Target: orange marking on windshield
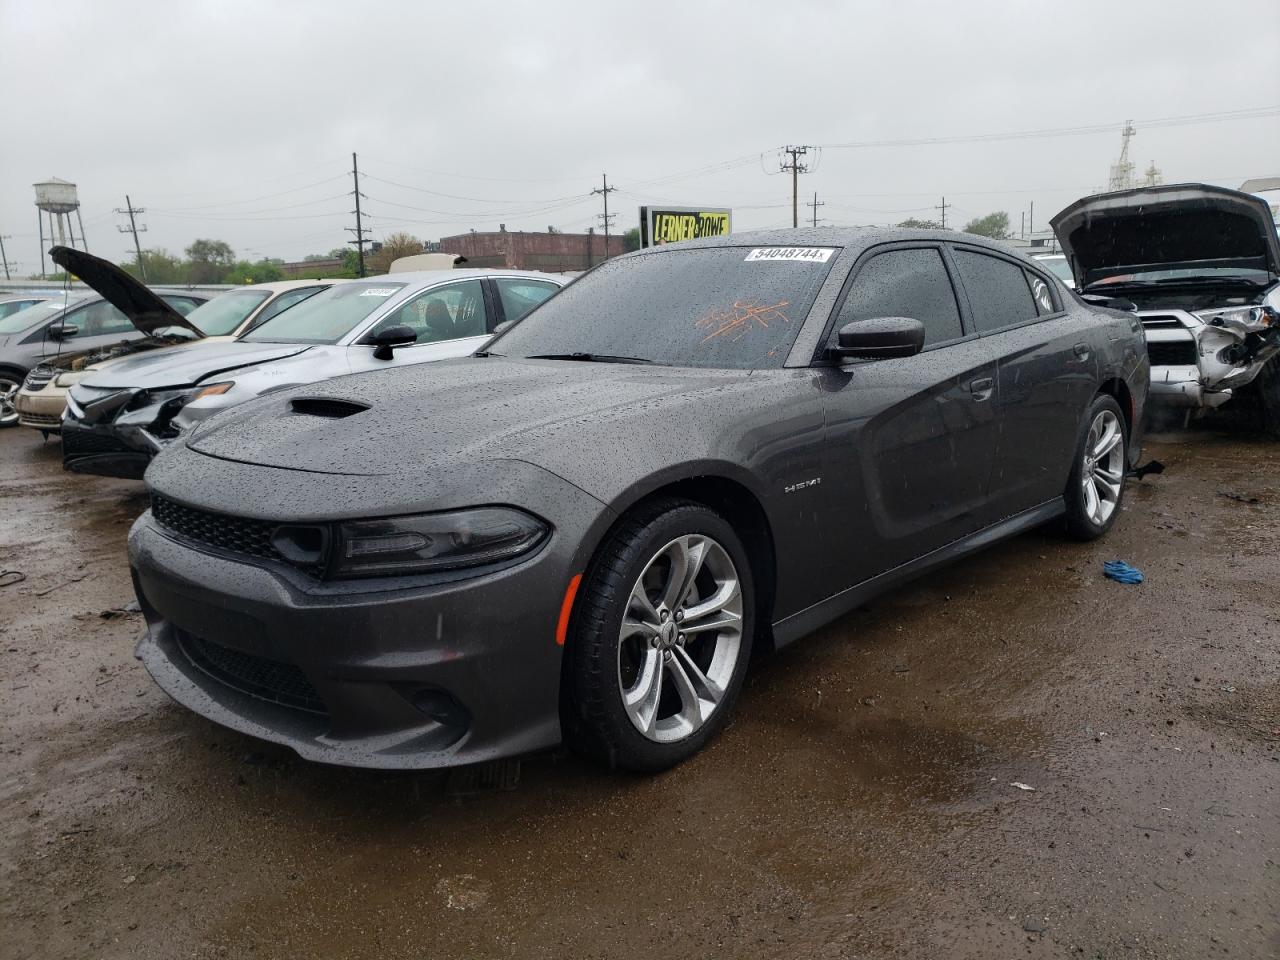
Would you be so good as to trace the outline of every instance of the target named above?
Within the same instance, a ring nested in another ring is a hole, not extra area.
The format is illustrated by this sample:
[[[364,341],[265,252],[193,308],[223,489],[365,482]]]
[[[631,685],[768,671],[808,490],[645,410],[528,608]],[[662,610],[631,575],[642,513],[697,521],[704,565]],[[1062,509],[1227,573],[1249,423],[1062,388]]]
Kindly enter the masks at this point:
[[[783,300],[771,305],[761,305],[752,300],[735,301],[731,308],[724,310],[714,310],[695,322],[696,327],[710,330],[701,343],[705,343],[717,337],[725,336],[736,343],[758,326],[767,329],[772,321],[791,322],[781,309],[789,305],[789,301]]]

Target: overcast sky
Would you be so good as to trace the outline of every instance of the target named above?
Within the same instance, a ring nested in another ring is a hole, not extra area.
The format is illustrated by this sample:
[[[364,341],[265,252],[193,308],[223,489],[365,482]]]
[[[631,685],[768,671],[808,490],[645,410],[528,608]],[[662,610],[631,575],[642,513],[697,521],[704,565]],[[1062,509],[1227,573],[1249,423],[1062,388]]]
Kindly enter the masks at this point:
[[[131,239],[117,231],[126,193],[145,210],[144,247],[179,251],[198,236],[226,240],[240,256],[297,258],[343,245],[352,224],[351,153],[357,150],[373,239],[402,229],[426,240],[474,229],[583,229],[598,222],[600,174],[608,172],[617,230],[634,225],[641,202],[732,206],[736,229],[790,224],[790,178],[779,174],[777,148],[788,143],[820,145],[799,185],[804,202],[818,192],[824,222],[844,225],[933,217],[945,193],[950,224],[995,210],[1008,210],[1015,229],[1033,201],[1037,227],[1068,202],[1103,186],[1120,149],[1122,121],[1135,119],[1132,159],[1142,168],[1154,161],[1167,181],[1202,180],[1237,187],[1245,178],[1280,174],[1280,109],[1262,117],[1190,124],[1145,122],[1280,105],[1280,6],[1273,0],[1126,2],[804,2],[484,3],[89,2],[0,0],[0,86],[7,94],[0,164],[0,233],[23,274],[40,269],[33,183],[53,175],[78,183],[89,250],[118,260],[131,251]],[[1105,126],[1076,135],[907,145],[834,146]]]

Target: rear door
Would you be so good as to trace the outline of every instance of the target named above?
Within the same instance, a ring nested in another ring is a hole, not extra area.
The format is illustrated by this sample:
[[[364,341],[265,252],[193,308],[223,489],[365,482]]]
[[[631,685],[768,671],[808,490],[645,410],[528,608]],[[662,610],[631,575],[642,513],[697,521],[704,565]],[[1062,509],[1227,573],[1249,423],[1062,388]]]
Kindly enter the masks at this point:
[[[470,355],[489,339],[493,327],[492,312],[487,302],[481,279],[471,278],[433,287],[410,299],[376,324],[363,339],[368,339],[382,330],[395,326],[407,326],[416,333],[417,341],[395,348],[391,361],[382,361],[373,357],[374,346],[367,344],[355,344],[347,349],[352,372],[384,368],[388,365],[412,364]]]
[[[827,546],[835,567],[847,586],[923,555],[977,530],[981,526],[990,462],[995,449],[997,423],[994,404],[996,365],[987,347],[965,327],[951,274],[939,244],[876,247],[859,262],[844,293],[826,343],[832,345],[842,325],[876,317],[902,316],[920,320],[927,330],[924,351],[913,357],[849,362],[829,369],[826,382],[827,462],[822,485],[824,502],[838,521]]]
[[[1084,410],[1097,386],[1097,358],[1092,332],[1065,310],[1053,282],[1017,261],[986,249],[956,244],[951,251],[972,318],[988,352],[998,360],[998,387],[995,398],[1001,425],[990,477],[991,504],[987,522],[995,522],[1051,500],[1063,493]]]

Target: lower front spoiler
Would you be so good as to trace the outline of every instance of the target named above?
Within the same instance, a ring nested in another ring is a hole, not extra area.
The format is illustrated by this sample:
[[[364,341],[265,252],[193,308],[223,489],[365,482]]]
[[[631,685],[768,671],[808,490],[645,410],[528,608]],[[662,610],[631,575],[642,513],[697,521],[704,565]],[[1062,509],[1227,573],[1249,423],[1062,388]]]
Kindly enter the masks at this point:
[[[154,451],[136,449],[118,436],[109,425],[86,425],[68,417],[62,421],[63,466],[67,471],[128,479],[142,479]]]

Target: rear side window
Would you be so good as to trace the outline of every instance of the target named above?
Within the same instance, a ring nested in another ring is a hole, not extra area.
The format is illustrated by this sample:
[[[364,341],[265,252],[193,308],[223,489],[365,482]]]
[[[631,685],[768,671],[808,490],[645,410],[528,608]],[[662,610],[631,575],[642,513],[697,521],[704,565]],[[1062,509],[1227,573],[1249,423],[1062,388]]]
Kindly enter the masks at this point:
[[[1023,268],[1011,262],[983,254],[965,250],[957,250],[955,257],[978,331],[986,332],[1035,319],[1039,314]]]
[[[518,320],[535,307],[558,291],[559,287],[555,284],[549,282],[507,278],[497,278],[494,282],[498,290],[506,321]]]
[[[1057,309],[1054,296],[1047,281],[1031,271],[1025,271],[1026,278],[1031,290],[1038,314],[1042,316],[1054,313]]]
[[[909,317],[920,321],[926,329],[925,344],[930,345],[959,338],[964,333],[954,292],[939,251],[927,248],[896,250],[876,255],[865,263],[855,278],[837,318],[836,331],[846,323],[881,317]]]

